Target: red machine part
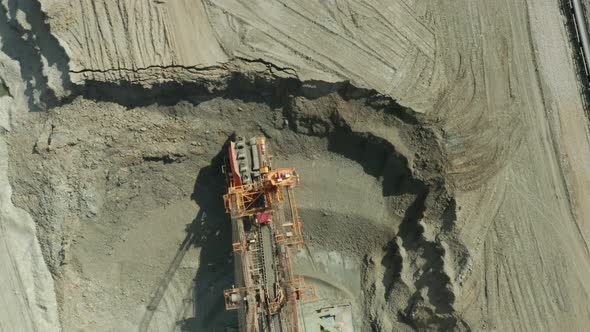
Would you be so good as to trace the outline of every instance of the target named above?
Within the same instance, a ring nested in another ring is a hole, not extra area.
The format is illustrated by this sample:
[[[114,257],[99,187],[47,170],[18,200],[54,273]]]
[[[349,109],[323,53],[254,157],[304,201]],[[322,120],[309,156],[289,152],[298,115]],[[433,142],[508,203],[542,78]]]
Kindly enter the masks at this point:
[[[228,155],[230,163],[233,182],[233,186],[238,186],[242,185],[238,170],[237,169],[237,165],[235,147],[235,143],[231,141],[229,148],[229,153]]]
[[[270,223],[271,221],[270,216],[268,212],[262,212],[256,214],[256,219],[257,223],[261,225]]]

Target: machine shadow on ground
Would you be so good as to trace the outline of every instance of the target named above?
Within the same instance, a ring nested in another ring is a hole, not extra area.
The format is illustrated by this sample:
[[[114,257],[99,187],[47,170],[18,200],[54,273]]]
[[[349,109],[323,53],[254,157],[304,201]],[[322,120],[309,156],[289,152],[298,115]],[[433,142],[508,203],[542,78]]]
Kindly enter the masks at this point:
[[[199,265],[194,281],[193,299],[194,303],[194,317],[181,321],[181,330],[193,332],[200,331],[226,331],[237,326],[237,314],[233,311],[225,311],[223,293],[224,289],[231,288],[234,281],[234,267],[232,251],[232,229],[230,220],[225,211],[222,198],[225,193],[225,178],[221,171],[229,140],[228,140],[221,151],[212,159],[210,165],[201,169],[197,177],[192,198],[200,208],[201,218],[197,217],[187,230],[189,234],[194,234],[193,242],[196,247],[200,248]]]
[[[200,249],[199,264],[192,286],[191,298],[186,300],[193,303],[193,316],[176,322],[181,331],[191,332],[202,331],[231,331],[233,327],[237,327],[237,316],[235,312],[226,312],[224,306],[223,289],[231,288],[234,278],[234,267],[231,249],[231,224],[229,218],[225,213],[222,196],[225,192],[225,180],[221,170],[226,149],[224,148],[213,158],[210,164],[199,171],[191,198],[197,203],[200,208],[195,218],[186,228],[187,233],[176,254],[149,301],[146,312],[140,324],[139,332],[150,331],[150,324],[154,315],[163,299],[170,283],[189,249],[193,246]]]

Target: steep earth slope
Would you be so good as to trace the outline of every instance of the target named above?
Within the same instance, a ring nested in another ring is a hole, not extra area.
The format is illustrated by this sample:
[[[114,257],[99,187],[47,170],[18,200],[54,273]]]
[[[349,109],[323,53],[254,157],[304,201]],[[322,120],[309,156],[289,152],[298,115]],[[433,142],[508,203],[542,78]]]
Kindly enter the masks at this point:
[[[2,295],[2,311],[0,315],[0,330],[35,330],[60,331],[60,325],[53,281],[44,260],[38,240],[34,220],[23,210],[13,204],[13,192],[9,179],[10,157],[9,153],[8,136],[14,128],[13,115],[27,111],[25,90],[19,70],[19,64],[1,52],[0,57],[0,197],[0,244],[1,248],[0,263],[0,291]],[[6,38],[0,33],[0,47],[5,47]],[[0,29],[4,28],[3,22],[0,18]]]
[[[219,198],[223,190],[218,169],[222,144],[233,131],[267,135],[274,144],[277,162],[299,167],[305,184],[299,195],[309,246],[298,258],[298,268],[319,286],[323,297],[352,302],[360,330],[456,329],[461,330],[583,330],[590,322],[588,274],[590,270],[589,134],[565,23],[557,0],[525,1],[332,1],[319,3],[283,1],[79,1],[2,1],[2,52],[20,64],[20,75],[5,68],[0,74],[12,95],[0,99],[15,105],[5,117],[13,130],[1,134],[9,143],[9,176],[15,191],[11,201],[34,217],[45,260],[54,276],[63,329],[118,330],[210,330],[232,323],[232,315],[221,311],[221,289],[231,286],[231,258],[227,224]],[[21,324],[39,324],[44,320],[34,316]],[[56,327],[55,310],[47,320]]]

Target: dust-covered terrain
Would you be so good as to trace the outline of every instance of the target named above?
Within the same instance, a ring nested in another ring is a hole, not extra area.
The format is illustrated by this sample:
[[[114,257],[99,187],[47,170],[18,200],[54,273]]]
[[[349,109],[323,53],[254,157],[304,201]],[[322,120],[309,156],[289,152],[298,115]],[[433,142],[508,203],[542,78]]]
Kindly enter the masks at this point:
[[[235,313],[223,311],[223,289],[233,287],[230,224],[223,207],[224,179],[220,171],[224,145],[233,133],[267,136],[277,166],[294,166],[304,182],[296,192],[307,247],[295,257],[295,269],[318,288],[321,303],[351,303],[357,331],[451,330],[584,330],[590,323],[590,247],[590,139],[578,73],[562,7],[557,0],[525,1],[298,1],[121,1],[5,0],[0,2],[0,219],[4,244],[2,293],[8,309],[0,317],[0,329],[58,331],[219,331],[236,326]]]

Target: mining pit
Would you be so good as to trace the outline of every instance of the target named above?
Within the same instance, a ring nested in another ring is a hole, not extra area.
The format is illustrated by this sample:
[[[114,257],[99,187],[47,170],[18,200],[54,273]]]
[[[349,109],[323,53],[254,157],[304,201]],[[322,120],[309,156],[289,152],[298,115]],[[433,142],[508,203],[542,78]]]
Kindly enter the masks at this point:
[[[297,168],[303,184],[295,190],[306,246],[294,258],[295,269],[317,288],[320,301],[302,305],[304,314],[332,304],[350,305],[355,331],[582,330],[590,324],[590,249],[590,139],[582,89],[562,6],[556,1],[350,1],[339,3],[240,1],[124,1],[6,0],[0,2],[0,212],[3,249],[2,294],[9,309],[0,316],[0,330],[85,331],[232,331],[238,327],[235,312],[223,310],[223,290],[234,285],[231,225],[222,200],[226,187],[221,169],[225,145],[234,133],[267,138],[276,165]]]
[[[445,249],[428,232],[453,233],[452,216],[443,217],[453,202],[443,186],[441,156],[432,134],[390,99],[344,85],[304,96],[301,87],[267,91],[245,81],[239,91],[225,91],[212,96],[185,95],[171,106],[157,105],[127,109],[115,104],[79,98],[48,113],[30,113],[21,125],[31,130],[12,133],[8,143],[15,162],[9,171],[15,191],[13,202],[28,211],[38,223],[41,247],[55,276],[64,329],[86,328],[100,330],[130,328],[147,321],[160,329],[170,329],[182,321],[200,331],[231,326],[231,313],[224,313],[221,293],[233,283],[230,225],[221,200],[225,190],[221,166],[222,146],[233,132],[264,135],[270,140],[275,163],[297,167],[305,183],[298,193],[300,214],[305,222],[306,250],[297,257],[300,273],[318,282],[324,302],[331,298],[354,303],[354,317],[368,317],[358,322],[359,329],[381,324],[393,329],[395,322],[386,316],[425,314],[420,324],[459,324],[450,309],[453,299],[442,263]],[[354,129],[381,125],[396,127],[388,139]],[[423,297],[420,289],[412,284],[420,279],[424,289],[437,288]],[[446,220],[442,225],[429,224],[430,219]],[[396,300],[382,307],[392,296]],[[285,84],[278,81],[268,86]]]

